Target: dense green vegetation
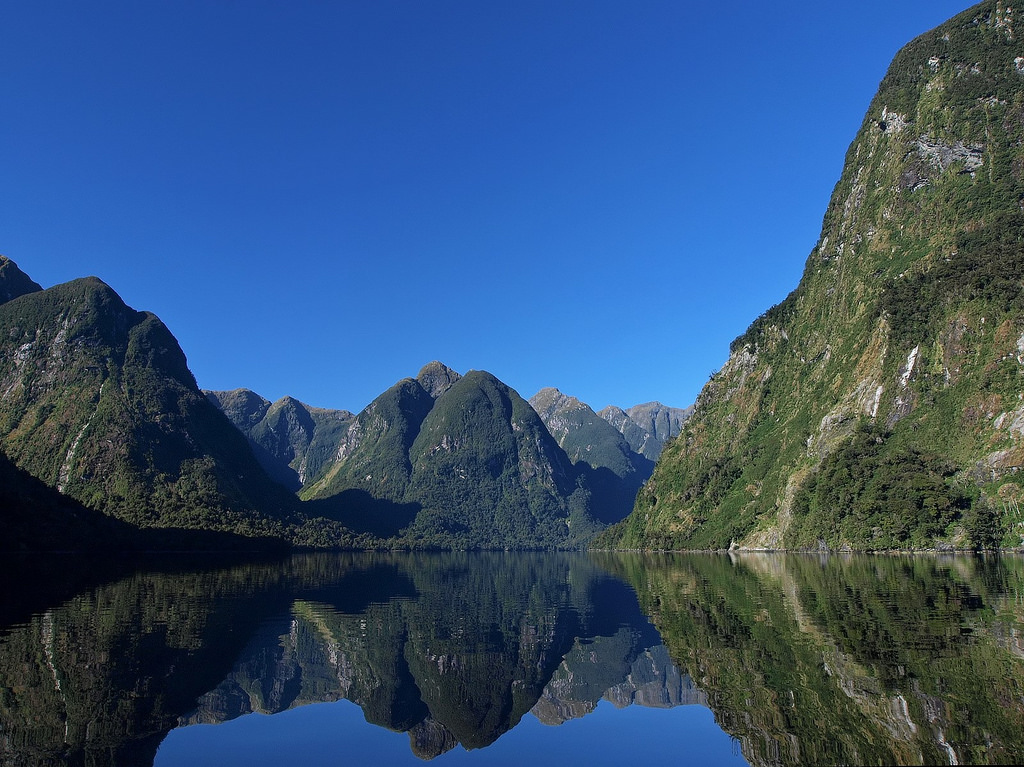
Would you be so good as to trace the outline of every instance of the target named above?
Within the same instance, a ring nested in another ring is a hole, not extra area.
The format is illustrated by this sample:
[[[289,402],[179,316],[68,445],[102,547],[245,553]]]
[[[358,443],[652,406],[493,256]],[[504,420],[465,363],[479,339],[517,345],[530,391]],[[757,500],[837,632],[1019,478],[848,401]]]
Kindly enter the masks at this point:
[[[955,254],[936,263],[927,270],[892,280],[883,291],[878,306],[880,313],[887,318],[892,329],[892,340],[900,348],[908,348],[921,339],[937,337],[951,308],[978,302],[995,314],[997,319],[1008,315],[1014,318],[1024,316],[1024,285],[1021,278],[1024,273],[1024,215],[1015,212],[999,213],[980,229],[958,234]]]
[[[867,423],[860,427],[851,438],[831,453],[800,490],[794,502],[792,534],[786,541],[789,548],[812,548],[816,546],[859,550],[926,548],[936,540],[950,535],[953,525],[962,522],[972,502],[962,488],[952,485],[953,468],[935,456],[924,455],[913,449],[896,447],[877,426]]]
[[[267,478],[237,430],[200,394],[174,337],[154,315],[129,309],[109,287],[93,277],[23,295],[0,305],[0,380],[6,395],[0,403],[0,448],[17,466],[84,505],[140,527],[204,528],[253,536],[281,536],[296,504],[289,494]]]

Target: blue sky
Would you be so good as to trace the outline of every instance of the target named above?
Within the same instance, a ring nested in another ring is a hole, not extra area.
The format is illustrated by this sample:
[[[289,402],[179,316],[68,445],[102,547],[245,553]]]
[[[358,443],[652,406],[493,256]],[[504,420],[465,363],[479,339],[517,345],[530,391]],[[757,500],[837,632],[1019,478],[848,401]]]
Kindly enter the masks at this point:
[[[729,342],[797,284],[849,146],[891,58],[902,45],[968,6],[943,0],[698,4],[675,0],[378,0],[353,2],[253,0],[0,1],[0,250],[45,287],[92,273],[107,282],[133,307],[158,313],[178,339],[202,388],[251,388],[271,400],[289,394],[313,405],[359,410],[390,385],[437,358],[457,370],[487,369],[526,396],[552,385],[597,407],[651,401],[686,407],[727,356]]]

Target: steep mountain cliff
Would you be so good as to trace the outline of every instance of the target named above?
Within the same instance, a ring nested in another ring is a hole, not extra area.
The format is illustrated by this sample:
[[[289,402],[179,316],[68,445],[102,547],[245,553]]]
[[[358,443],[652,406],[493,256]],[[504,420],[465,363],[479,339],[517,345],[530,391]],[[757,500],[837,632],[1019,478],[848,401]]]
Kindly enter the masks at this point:
[[[668,444],[631,517],[604,542],[647,547],[827,547],[876,548],[1021,545],[1019,468],[1024,464],[1024,203],[1024,27],[1005,2],[983,2],[909,44],[895,57],[848,152],[843,171],[825,215],[821,235],[796,289],[733,342],[729,360],[706,386],[680,436]]]
[[[507,547],[560,546],[583,542],[600,527],[590,513],[590,493],[569,458],[551,436],[534,409],[513,390],[490,374],[475,370],[462,377],[438,363],[431,363],[414,379],[405,379],[384,393],[359,414],[342,438],[335,462],[300,494],[316,512],[331,516],[356,529],[380,535],[399,535],[411,545]]]
[[[305,404],[291,397],[284,397],[272,403],[248,389],[237,389],[230,391],[205,391],[207,398],[224,413],[247,438],[259,462],[271,477],[293,491],[298,491],[306,482],[315,480],[335,455],[345,431],[355,417],[348,411],[317,408]]]
[[[282,519],[295,508],[294,499],[268,478],[253,457],[244,439],[200,392],[175,339],[155,315],[130,309],[111,288],[92,276],[42,290],[30,290],[0,305],[0,448],[21,469],[89,507],[141,526],[208,528],[256,534],[282,534]],[[3,265],[5,277],[11,272],[10,261]]]

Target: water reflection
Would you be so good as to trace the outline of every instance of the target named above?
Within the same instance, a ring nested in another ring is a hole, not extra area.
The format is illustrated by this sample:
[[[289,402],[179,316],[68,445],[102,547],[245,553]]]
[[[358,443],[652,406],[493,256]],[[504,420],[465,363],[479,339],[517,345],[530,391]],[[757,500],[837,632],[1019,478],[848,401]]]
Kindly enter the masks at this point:
[[[1024,757],[1024,575],[1020,557],[987,558],[916,556],[862,556],[818,557],[749,554],[736,556],[619,557],[604,562],[636,587],[643,610],[651,616],[677,664],[690,671],[724,729],[741,740],[744,756],[753,764],[923,764],[1020,763]]]
[[[747,760],[756,764],[1014,762],[1024,757],[1024,572],[1020,558],[985,559],[920,557],[679,556],[531,554],[337,555],[303,555],[272,563],[158,565],[116,576],[108,572],[99,586],[52,576],[76,568],[39,562],[3,574],[6,583],[46,586],[35,598],[22,588],[15,608],[2,608],[0,632],[0,762],[17,765],[150,764],[170,729],[346,699],[358,705],[368,723],[407,735],[410,751],[421,759],[490,746],[528,714],[549,725],[590,715],[600,702],[661,708],[690,704],[709,705],[719,725],[737,739]]]
[[[197,709],[185,718],[186,723],[223,721],[249,712],[276,713],[301,704],[347,699],[361,706],[368,722],[409,734],[412,750],[422,758],[432,758],[460,744],[468,749],[487,747],[543,699],[554,722],[559,712],[594,705],[612,684],[625,684],[634,661],[649,666],[650,699],[681,700],[681,689],[690,683],[674,670],[664,651],[655,659],[648,651],[661,645],[657,633],[640,612],[631,590],[583,557],[494,554],[352,558],[338,584],[297,595],[288,613],[259,627],[224,681],[200,699]],[[577,665],[573,651],[582,643],[588,647],[586,662]],[[371,585],[378,593],[371,599],[360,598]],[[611,653],[600,650],[607,636]]]
[[[10,627],[0,642],[0,755],[10,764],[150,764],[164,735],[175,726],[226,721],[251,712],[274,713],[309,703],[349,699],[361,707],[368,722],[408,735],[412,752],[428,760],[460,744],[468,749],[487,747],[537,705],[538,715],[553,723],[587,712],[607,693],[619,703],[670,705],[699,699],[688,679],[674,668],[629,587],[582,555],[439,554],[435,555],[309,555],[278,562],[179,572],[141,571],[82,592],[59,605],[38,611],[23,624]]]

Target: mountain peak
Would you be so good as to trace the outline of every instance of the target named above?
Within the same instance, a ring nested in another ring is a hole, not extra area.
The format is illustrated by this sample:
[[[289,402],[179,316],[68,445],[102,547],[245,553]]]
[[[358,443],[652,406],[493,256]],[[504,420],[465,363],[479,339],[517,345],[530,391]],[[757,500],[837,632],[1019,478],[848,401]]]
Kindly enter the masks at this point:
[[[531,405],[545,421],[556,413],[570,411],[585,408],[590,409],[587,405],[576,398],[565,394],[555,387],[545,387],[538,391],[529,401]]]
[[[461,379],[461,375],[440,362],[435,360],[424,366],[418,374],[416,379],[423,388],[435,399],[445,393],[454,384]]]
[[[29,293],[37,292],[42,290],[41,286],[33,281],[27,274],[20,270],[14,261],[0,254],[0,304]]]

